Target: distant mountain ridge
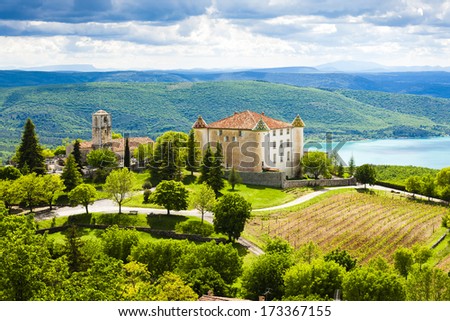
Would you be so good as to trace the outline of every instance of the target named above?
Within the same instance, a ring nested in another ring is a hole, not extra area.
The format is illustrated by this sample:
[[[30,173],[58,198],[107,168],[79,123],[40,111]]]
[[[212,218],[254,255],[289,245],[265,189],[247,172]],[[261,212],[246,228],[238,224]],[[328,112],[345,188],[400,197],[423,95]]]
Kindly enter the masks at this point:
[[[103,71],[87,72],[65,71],[53,72],[8,70],[0,71],[0,87],[14,87],[59,84],[77,84],[99,82],[165,82],[172,82],[176,83],[183,82],[252,80],[291,85],[302,87],[310,87],[326,89],[344,89],[380,91],[394,93],[406,93],[446,98],[450,98],[450,72],[441,71],[411,72],[350,72],[323,72],[316,68],[304,67],[288,67],[284,68],[275,68],[229,71],[182,70],[168,71]]]

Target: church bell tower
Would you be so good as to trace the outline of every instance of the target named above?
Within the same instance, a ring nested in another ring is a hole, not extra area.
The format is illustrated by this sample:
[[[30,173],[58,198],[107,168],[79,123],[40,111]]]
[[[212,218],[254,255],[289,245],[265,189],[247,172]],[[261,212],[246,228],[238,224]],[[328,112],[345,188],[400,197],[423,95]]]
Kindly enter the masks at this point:
[[[103,110],[100,110],[92,115],[92,145],[95,149],[100,148],[111,146],[112,140],[112,122],[110,114]]]

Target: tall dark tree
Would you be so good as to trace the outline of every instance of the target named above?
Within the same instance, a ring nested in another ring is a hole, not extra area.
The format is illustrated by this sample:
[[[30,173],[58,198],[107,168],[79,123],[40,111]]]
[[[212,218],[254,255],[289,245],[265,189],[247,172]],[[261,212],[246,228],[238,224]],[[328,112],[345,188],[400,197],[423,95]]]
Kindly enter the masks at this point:
[[[186,157],[185,150],[188,138],[186,133],[169,131],[158,137],[156,141],[154,156],[151,167],[152,176],[158,176],[162,180],[174,180],[181,181],[182,177],[182,170],[185,166]]]
[[[234,165],[229,173],[228,180],[232,187],[232,191],[236,190],[235,189],[235,185],[242,183],[242,179],[237,171],[236,172]]]
[[[130,154],[129,139],[130,138],[126,137],[125,142],[124,160],[124,167],[128,168],[129,170],[130,166]]]
[[[216,151],[214,155],[213,165],[211,169],[210,168],[209,176],[206,182],[212,188],[215,193],[217,198],[220,194],[220,190],[225,187],[224,178],[223,180],[224,173],[222,163],[223,157],[221,144],[217,143]]]
[[[73,150],[71,154],[74,156],[75,162],[77,166],[79,172],[82,173],[81,168],[82,170],[82,161],[80,147],[80,141],[77,139],[74,144],[73,146]]]
[[[195,141],[194,131],[191,129],[188,140],[187,144],[188,150],[186,169],[191,172],[191,176],[192,175],[194,174],[192,173],[198,169],[198,163],[196,146]]]
[[[34,172],[39,175],[40,174],[45,174],[45,159],[42,153],[42,148],[38,140],[37,136],[35,132],[35,127],[32,121],[28,118],[25,125],[20,145],[17,153],[18,159],[18,167],[22,172],[26,171]]]
[[[213,167],[214,159],[211,149],[209,143],[203,157],[203,160],[201,166],[201,174],[199,180],[201,182],[207,182],[208,180],[211,169]]]
[[[65,187],[65,191],[68,192],[75,188],[77,186],[82,183],[82,177],[77,167],[74,156],[72,154],[67,157],[65,166],[61,175],[61,177],[64,183]]]

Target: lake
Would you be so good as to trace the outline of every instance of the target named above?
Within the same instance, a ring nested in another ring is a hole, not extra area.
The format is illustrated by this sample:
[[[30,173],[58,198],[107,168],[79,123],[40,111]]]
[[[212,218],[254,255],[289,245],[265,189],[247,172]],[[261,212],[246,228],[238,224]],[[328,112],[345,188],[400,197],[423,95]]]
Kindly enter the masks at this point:
[[[367,163],[378,165],[408,165],[425,167],[439,169],[450,166],[450,137],[435,137],[423,139],[393,139],[373,140],[353,141],[347,142],[338,150],[338,154],[347,165],[352,155],[357,166]],[[305,148],[318,149],[319,145],[307,143]],[[337,147],[340,142],[333,142],[333,149]],[[324,149],[326,145],[322,142]]]

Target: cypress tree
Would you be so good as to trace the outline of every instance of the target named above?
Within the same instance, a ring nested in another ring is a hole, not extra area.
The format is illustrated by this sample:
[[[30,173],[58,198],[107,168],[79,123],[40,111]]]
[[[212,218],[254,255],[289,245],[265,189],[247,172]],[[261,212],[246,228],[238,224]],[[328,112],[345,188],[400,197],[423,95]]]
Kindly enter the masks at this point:
[[[21,172],[24,168],[27,171],[34,172],[39,175],[41,174],[45,174],[45,159],[42,153],[42,148],[38,140],[37,136],[35,132],[35,127],[32,121],[28,118],[25,125],[21,141],[18,151],[18,167]]]
[[[208,182],[207,181],[209,177],[210,171],[212,169],[214,160],[212,152],[209,144],[208,143],[207,149],[204,155],[203,160],[201,167],[201,174],[199,180],[200,183],[204,182]]]
[[[129,143],[129,139],[130,138],[126,137],[125,142],[124,160],[124,167],[128,168],[129,170],[130,166],[130,152]]]
[[[229,174],[228,180],[232,187],[232,191],[236,190],[235,189],[235,185],[239,184],[243,181],[242,180],[238,172],[236,171],[234,166],[233,166]]]
[[[79,171],[78,171],[74,156],[72,154],[67,157],[65,166],[61,175],[62,180],[63,179],[65,187],[65,191],[68,192],[75,188],[77,186],[82,183],[82,177]]]
[[[222,163],[223,157],[222,152],[222,148],[220,143],[218,143],[216,149],[216,151],[214,155],[213,165],[211,169],[210,168],[209,176],[206,182],[212,188],[215,193],[217,198],[220,194],[220,191],[225,185],[223,178],[224,175]]]
[[[188,153],[187,160],[186,169],[191,172],[191,177],[193,174],[193,172],[197,170],[197,168],[198,164],[196,155],[195,142],[194,131],[191,129],[188,140],[187,144],[188,146]]]
[[[82,172],[82,163],[80,147],[80,141],[77,139],[74,144],[73,146],[73,150],[71,154],[74,156],[75,162],[77,165],[78,170],[81,174]]]

